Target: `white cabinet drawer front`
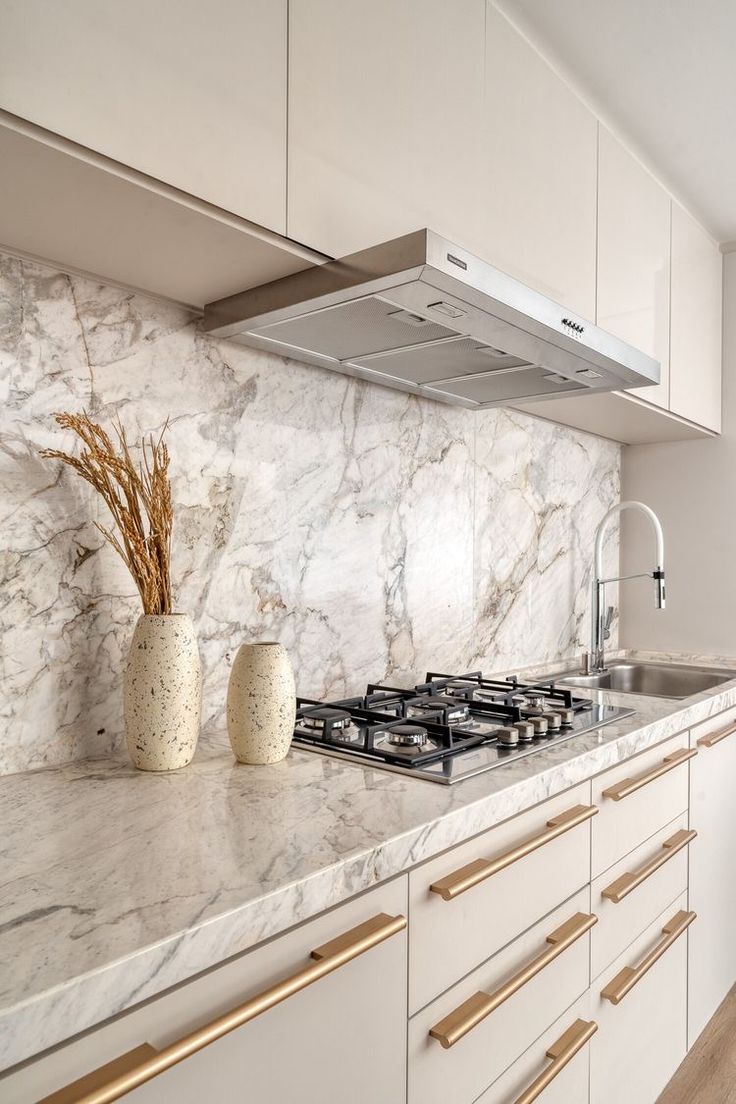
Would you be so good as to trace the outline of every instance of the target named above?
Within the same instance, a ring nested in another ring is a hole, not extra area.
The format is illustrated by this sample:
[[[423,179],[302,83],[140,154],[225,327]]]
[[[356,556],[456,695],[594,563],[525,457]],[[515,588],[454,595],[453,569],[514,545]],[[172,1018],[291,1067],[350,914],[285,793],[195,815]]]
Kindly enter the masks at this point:
[[[589,931],[587,924],[589,892],[586,888],[412,1018],[409,1024],[409,1104],[469,1104],[533,1043],[535,1039],[587,990],[589,979]],[[580,933],[554,959],[537,970],[533,965],[554,946],[547,938],[572,923]],[[456,1027],[458,1038],[447,1047],[429,1032],[451,1035]],[[483,1001],[498,1001],[490,1013],[484,1016]]]
[[[692,825],[698,829],[698,836],[691,846],[689,907],[698,913],[698,921],[691,929],[689,939],[688,1043],[691,1047],[736,979],[736,943],[733,934],[736,911],[736,766],[736,710],[731,710],[692,730],[692,738],[700,748],[691,770],[690,813]]]
[[[616,958],[674,901],[688,888],[688,849],[694,834],[687,827],[687,814],[683,813],[595,880],[592,885],[591,903],[600,920],[591,934],[592,978],[596,977]]]
[[[222,1104],[282,1104],[286,1101],[315,1104],[344,1098],[345,1085],[350,1083],[350,1103],[373,1104],[378,1100],[401,1103],[406,1097],[406,929],[395,923],[396,932],[354,955],[358,945],[354,929],[380,915],[382,923],[406,913],[406,880],[401,878],[344,905],[263,946],[224,965],[70,1043],[0,1081],[2,1104],[23,1104],[41,1100],[134,1049],[150,1043],[148,1054],[139,1049],[133,1064],[155,1057],[248,1002],[254,1002],[271,988],[284,982],[279,1004],[255,1007],[255,1017],[211,1042],[201,1036],[185,1058],[124,1095],[131,1104],[199,1104],[206,1099]],[[305,987],[288,984],[302,971],[340,957],[340,963]],[[116,1073],[106,1071],[101,1080],[105,1085],[114,1080]],[[329,1056],[328,1040],[340,1040]]]
[[[588,1104],[589,1082],[589,1042],[598,1026],[589,1018],[590,997],[588,993],[567,1010],[478,1100],[477,1104],[531,1104],[532,1100],[540,1099],[543,1104]],[[541,1078],[549,1082],[541,1088]]]
[[[687,906],[687,894],[682,894],[604,973],[592,986],[590,1016],[598,1025],[598,1031],[590,1042],[590,1064],[591,1104],[652,1104],[684,1057],[686,1050],[687,960],[687,929],[674,941],[616,1005],[602,997],[601,992],[614,984],[621,975],[621,971],[641,966],[666,937],[663,931]]]
[[[593,779],[593,802],[600,807],[600,812],[592,823],[592,874],[594,878],[629,853],[688,808],[688,733],[684,732],[625,762]]]
[[[585,783],[424,864],[409,874],[410,924],[410,1014],[418,1010],[582,887],[589,879],[590,843],[590,783]],[[470,886],[450,899],[444,899],[440,890],[448,896],[465,884]],[[534,848],[524,855],[525,846]]]

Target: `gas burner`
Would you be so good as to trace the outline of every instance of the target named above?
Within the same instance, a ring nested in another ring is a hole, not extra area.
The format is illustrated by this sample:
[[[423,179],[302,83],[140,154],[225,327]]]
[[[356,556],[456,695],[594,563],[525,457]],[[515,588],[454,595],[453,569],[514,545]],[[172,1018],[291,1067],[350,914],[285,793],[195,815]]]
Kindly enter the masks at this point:
[[[507,695],[504,691],[496,690],[490,690],[483,688],[475,688],[469,693],[470,700],[475,701],[493,703],[503,703]]]
[[[407,716],[413,716],[433,712],[439,714],[439,720],[450,725],[462,723],[468,719],[470,714],[470,708],[467,702],[453,700],[453,698],[429,695],[410,699],[406,704]]]
[[[405,747],[420,748],[426,745],[428,738],[428,733],[426,728],[415,724],[403,723],[398,725],[393,725],[388,731],[387,741],[390,745],[398,747]]]
[[[548,703],[544,694],[539,691],[531,691],[520,696],[523,701],[525,701],[528,708],[543,711],[548,708]]]
[[[347,710],[325,706],[305,709],[301,713],[301,725],[305,728],[325,732],[337,729],[339,730],[349,727],[351,723],[351,715]]]

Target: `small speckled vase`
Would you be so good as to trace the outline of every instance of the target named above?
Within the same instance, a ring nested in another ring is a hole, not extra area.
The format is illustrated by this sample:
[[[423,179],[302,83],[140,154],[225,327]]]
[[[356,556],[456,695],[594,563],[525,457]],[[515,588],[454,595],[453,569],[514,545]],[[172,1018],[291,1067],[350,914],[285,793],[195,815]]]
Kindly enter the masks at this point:
[[[294,676],[286,649],[276,641],[241,645],[235,658],[230,676],[227,699],[227,724],[231,746],[238,761],[250,764],[273,764],[286,757],[292,740],[296,710],[296,698]]]
[[[202,671],[194,628],[190,618],[183,614],[142,615],[136,625],[126,667],[124,685],[124,708],[126,739],[133,764],[141,771],[170,771],[186,766],[193,758],[200,730],[202,687]]]

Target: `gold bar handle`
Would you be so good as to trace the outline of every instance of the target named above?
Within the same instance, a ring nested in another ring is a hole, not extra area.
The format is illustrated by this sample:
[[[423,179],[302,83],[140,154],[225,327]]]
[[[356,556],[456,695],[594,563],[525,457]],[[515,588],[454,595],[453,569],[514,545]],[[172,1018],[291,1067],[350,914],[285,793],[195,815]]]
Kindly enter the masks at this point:
[[[692,841],[698,835],[695,830],[682,830],[678,831],[662,843],[661,850],[654,858],[637,870],[623,874],[603,890],[601,896],[617,904],[665,864]]]
[[[379,914],[311,952],[312,962],[304,968],[160,1051],[146,1043],[44,1098],[37,1104],[109,1104],[230,1032],[248,1022],[404,929],[407,924],[406,917]]]
[[[546,1057],[552,1060],[550,1064],[516,1100],[513,1104],[532,1104],[594,1035],[598,1029],[596,1022],[578,1019],[559,1039],[550,1046],[546,1052]]]
[[[676,768],[697,754],[697,749],[684,748],[665,757],[657,767],[632,778],[627,778],[604,790],[602,795],[616,801],[627,797],[661,776]]]
[[[736,733],[736,724],[735,724],[714,733],[704,736],[697,740],[698,747],[711,748],[723,740]]]
[[[625,967],[601,990],[601,997],[617,1005],[684,932],[696,918],[696,913],[681,910],[669,921],[664,926],[662,930],[664,937],[635,967]]]
[[[440,1042],[443,1048],[449,1049],[546,967],[597,923],[597,917],[591,914],[577,913],[546,937],[546,947],[507,981],[491,993],[480,991],[469,998],[430,1029],[429,1035]]]
[[[439,879],[430,885],[430,891],[439,895],[446,901],[452,900],[464,892],[502,870],[597,814],[598,810],[597,806],[576,805],[548,821],[545,830],[526,840],[507,852],[492,859],[478,859],[444,877]]]

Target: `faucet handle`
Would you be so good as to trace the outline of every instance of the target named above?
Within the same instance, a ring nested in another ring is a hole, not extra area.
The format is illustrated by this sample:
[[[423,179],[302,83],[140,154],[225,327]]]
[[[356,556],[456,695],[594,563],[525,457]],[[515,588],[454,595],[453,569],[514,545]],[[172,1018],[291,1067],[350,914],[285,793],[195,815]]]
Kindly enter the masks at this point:
[[[606,640],[610,638],[610,629],[615,613],[615,607],[611,605],[607,607],[607,608],[603,626],[603,635]]]

